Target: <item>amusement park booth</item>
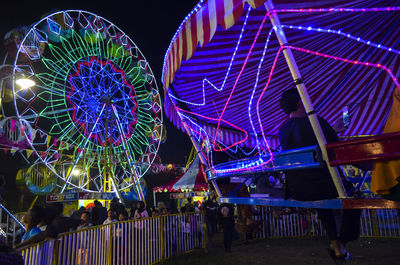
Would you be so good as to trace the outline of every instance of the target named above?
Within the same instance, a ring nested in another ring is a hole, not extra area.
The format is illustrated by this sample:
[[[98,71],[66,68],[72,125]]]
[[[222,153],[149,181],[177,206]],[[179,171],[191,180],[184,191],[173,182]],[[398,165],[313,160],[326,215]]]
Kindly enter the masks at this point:
[[[153,188],[154,206],[157,207],[156,198],[156,194],[159,193],[168,192],[170,195],[170,199],[177,200],[177,208],[179,208],[186,203],[188,198],[192,198],[192,202],[198,202],[201,204],[206,196],[208,196],[208,186],[202,166],[199,159],[197,155],[192,163],[184,173],[168,183],[163,185],[159,186]]]

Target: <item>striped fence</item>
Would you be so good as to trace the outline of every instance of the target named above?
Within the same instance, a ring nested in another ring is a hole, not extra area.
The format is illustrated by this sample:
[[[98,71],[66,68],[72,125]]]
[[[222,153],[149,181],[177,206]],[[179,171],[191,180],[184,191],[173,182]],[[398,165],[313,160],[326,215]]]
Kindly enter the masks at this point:
[[[260,215],[255,217],[255,221],[260,220],[262,221],[261,232],[255,235],[256,238],[277,238],[310,237],[315,237],[324,236],[325,232],[314,210],[302,209],[292,211],[286,214],[281,214],[279,218],[274,217],[273,211],[273,207],[258,207]],[[362,211],[361,218],[361,227],[360,236],[365,237],[390,238],[400,238],[400,211],[396,209],[366,209]]]
[[[26,265],[78,265],[82,264],[105,265],[132,264],[136,265],[153,264],[174,256],[189,252],[197,248],[205,248],[205,227],[202,213],[189,213],[164,216],[109,224],[63,234],[54,240],[49,240],[22,250]],[[255,217],[255,221],[262,221],[260,232],[254,236],[260,239],[307,237],[317,237],[326,235],[314,210],[303,209],[293,210],[288,213],[274,216],[274,207],[257,207],[260,214]],[[361,235],[367,237],[381,237],[400,238],[400,215],[398,210],[388,209],[371,210],[363,210],[361,217]]]
[[[97,265],[119,265],[132,264],[137,265],[154,264],[172,256],[189,252],[196,248],[200,248],[205,247],[205,225],[203,225],[203,217],[202,213],[187,213],[150,218],[116,223],[93,227],[73,232],[61,234],[57,239],[49,240],[22,250],[22,254],[26,265],[86,265],[90,264]]]

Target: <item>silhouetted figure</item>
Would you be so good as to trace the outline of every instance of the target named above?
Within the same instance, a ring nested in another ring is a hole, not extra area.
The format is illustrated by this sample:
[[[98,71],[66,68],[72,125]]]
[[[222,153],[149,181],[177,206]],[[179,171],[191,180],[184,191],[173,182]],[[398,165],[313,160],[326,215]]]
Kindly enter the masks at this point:
[[[291,89],[284,92],[280,100],[280,104],[284,112],[290,116],[290,119],[282,125],[279,131],[279,138],[281,146],[283,150],[294,149],[308,146],[317,145],[318,143],[298,92],[296,89]],[[330,199],[338,197],[337,191],[334,184],[329,171],[326,165],[321,168],[291,171],[285,172],[286,182],[286,188],[289,196],[297,200],[304,201],[308,201]],[[360,210],[344,210],[341,225],[340,234],[336,229],[336,223],[334,211],[329,209],[317,209],[318,215],[327,233],[330,240],[330,246],[335,258],[344,258],[348,257],[348,253],[344,247],[347,242],[358,239],[360,231]],[[340,141],[336,133],[326,120],[318,117],[323,132],[328,143]],[[342,181],[348,193],[354,187],[343,176]]]

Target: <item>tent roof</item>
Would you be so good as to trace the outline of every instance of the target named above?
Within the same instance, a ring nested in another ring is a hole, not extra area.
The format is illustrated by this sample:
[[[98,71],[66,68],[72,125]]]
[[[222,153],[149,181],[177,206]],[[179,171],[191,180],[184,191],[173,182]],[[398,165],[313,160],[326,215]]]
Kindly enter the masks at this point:
[[[154,188],[152,189],[157,192],[169,192],[194,191],[208,191],[208,185],[205,179],[204,173],[198,157],[197,155],[196,157],[186,172],[180,176],[168,183]]]
[[[294,87],[292,78],[270,22],[262,0],[209,0],[198,5],[184,21],[173,38],[165,57],[163,73],[163,81],[165,89],[165,108],[167,116],[178,127],[182,128],[182,120],[199,135],[207,135],[213,141],[226,146],[263,146],[263,134],[270,145],[277,146],[276,136],[279,128],[288,117],[279,108],[279,97],[284,90]],[[368,135],[381,133],[392,103],[392,91],[399,85],[396,79],[400,77],[400,21],[398,1],[310,1],[290,3],[276,0],[274,4],[290,45],[297,48],[293,51],[311,99],[318,114],[332,124],[341,118],[343,107],[348,107],[352,123],[341,135]]]

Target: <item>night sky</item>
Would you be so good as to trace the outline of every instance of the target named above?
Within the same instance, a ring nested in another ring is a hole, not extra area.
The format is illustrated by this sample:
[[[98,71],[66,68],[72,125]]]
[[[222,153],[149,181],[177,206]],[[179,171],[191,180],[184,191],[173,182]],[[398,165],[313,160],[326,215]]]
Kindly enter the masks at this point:
[[[0,18],[1,31],[0,35],[4,37],[5,33],[16,27],[35,23],[42,17],[52,11],[57,10],[78,9],[92,12],[105,18],[113,23],[122,30],[134,41],[148,61],[156,78],[160,93],[163,93],[161,79],[162,68],[164,55],[173,36],[184,18],[194,7],[198,1],[194,0],[144,1],[123,1],[119,0],[107,1],[89,1],[85,0],[77,1],[6,1],[2,2],[2,14]],[[189,138],[184,134],[176,129],[164,115],[164,126],[167,130],[167,142],[161,145],[159,153],[163,163],[185,163],[185,159],[189,154],[191,146]],[[7,176],[7,187],[14,188],[13,180],[18,169],[26,164],[19,155],[12,156],[0,151],[0,174]],[[1,41],[0,52],[1,59],[5,54],[5,49]]]

